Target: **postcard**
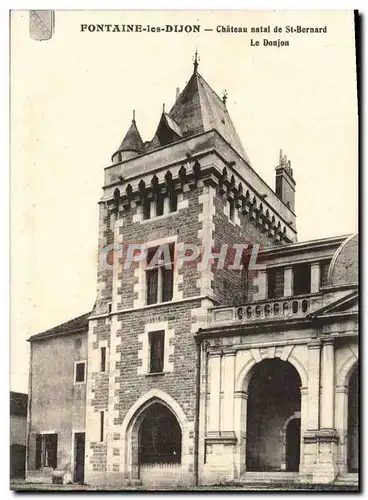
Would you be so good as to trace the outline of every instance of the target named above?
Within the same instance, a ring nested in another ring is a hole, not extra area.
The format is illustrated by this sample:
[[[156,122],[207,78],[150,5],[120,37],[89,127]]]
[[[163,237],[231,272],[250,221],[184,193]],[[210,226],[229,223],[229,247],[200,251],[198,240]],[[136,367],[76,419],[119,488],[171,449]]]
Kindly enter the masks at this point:
[[[358,12],[345,10],[313,11],[191,11],[36,10],[11,12],[11,298],[10,489],[31,491],[182,490],[359,491],[359,413],[358,110],[360,26]]]

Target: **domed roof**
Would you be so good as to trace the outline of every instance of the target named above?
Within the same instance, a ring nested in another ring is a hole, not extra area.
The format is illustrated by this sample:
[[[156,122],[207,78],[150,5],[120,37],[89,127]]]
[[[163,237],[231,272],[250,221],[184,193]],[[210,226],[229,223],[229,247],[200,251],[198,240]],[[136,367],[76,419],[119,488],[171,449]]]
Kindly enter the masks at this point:
[[[357,233],[348,237],[340,246],[335,253],[330,265],[328,275],[328,283],[332,286],[337,286],[347,284],[357,284],[359,279],[359,264],[358,247],[359,243]]]

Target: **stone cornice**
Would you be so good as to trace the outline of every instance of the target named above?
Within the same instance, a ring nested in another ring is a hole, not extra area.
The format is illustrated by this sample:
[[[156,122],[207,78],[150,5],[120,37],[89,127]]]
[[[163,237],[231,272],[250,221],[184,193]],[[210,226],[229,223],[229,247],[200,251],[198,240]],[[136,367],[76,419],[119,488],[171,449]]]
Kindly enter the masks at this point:
[[[125,182],[125,192],[116,187],[113,196],[104,200],[111,211],[116,212],[129,209],[133,203],[138,206],[143,204],[145,199],[149,200],[156,200],[159,195],[172,196],[174,192],[178,194],[184,192],[186,185],[192,190],[196,188],[201,181],[214,187],[218,187],[219,194],[228,199],[234,199],[237,208],[243,215],[247,215],[249,219],[262,226],[263,230],[269,233],[270,238],[276,241],[284,241],[288,243],[292,242],[287,233],[287,229],[295,234],[295,229],[290,221],[285,221],[267,202],[262,195],[256,193],[253,187],[249,186],[249,189],[244,189],[242,183],[237,184],[234,175],[227,172],[226,166],[221,170],[213,164],[201,166],[199,159],[202,154],[198,154],[191,159],[191,167],[188,163],[182,165],[176,174],[172,174],[170,170],[167,171],[164,180],[159,180],[155,172],[147,184],[142,178],[137,185]],[[212,152],[219,155],[217,151]]]
[[[223,337],[236,335],[237,336],[247,335],[249,333],[256,334],[269,331],[274,332],[295,329],[301,329],[305,328],[311,324],[311,320],[307,318],[289,319],[291,318],[284,318],[279,320],[269,320],[255,321],[244,324],[245,323],[237,323],[229,325],[222,325],[218,327],[209,327],[204,330],[200,329],[196,335],[201,339],[217,337]]]
[[[230,431],[224,431],[220,432],[208,432],[206,436],[205,437],[206,444],[236,444],[237,442],[237,438],[234,432]]]

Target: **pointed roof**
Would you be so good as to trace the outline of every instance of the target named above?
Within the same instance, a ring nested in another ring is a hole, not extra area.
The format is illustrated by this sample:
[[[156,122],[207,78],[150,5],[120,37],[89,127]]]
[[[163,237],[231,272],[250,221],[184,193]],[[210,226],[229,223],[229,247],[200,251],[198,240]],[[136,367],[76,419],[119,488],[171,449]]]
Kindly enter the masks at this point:
[[[137,153],[142,152],[144,148],[142,139],[137,127],[135,119],[133,118],[131,125],[126,134],[122,142],[117,151],[117,152],[122,151],[136,151]]]
[[[233,148],[249,163],[249,159],[232,122],[224,102],[221,99],[198,72],[196,66],[192,75],[185,88],[180,94],[168,115],[179,126],[183,136],[184,137],[216,129]]]
[[[169,128],[180,137],[183,135],[180,127],[175,121],[173,118],[171,118],[169,114],[165,113],[163,113],[160,123],[160,125],[163,120]]]

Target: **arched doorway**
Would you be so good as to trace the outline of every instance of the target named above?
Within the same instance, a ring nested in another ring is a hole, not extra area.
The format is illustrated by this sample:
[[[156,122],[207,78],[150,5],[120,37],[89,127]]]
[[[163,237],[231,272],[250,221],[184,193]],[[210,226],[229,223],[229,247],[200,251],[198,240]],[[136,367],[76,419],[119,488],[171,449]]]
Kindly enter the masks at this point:
[[[300,390],[301,382],[299,374],[291,363],[283,361],[278,358],[264,360],[256,364],[253,368],[248,388],[246,448],[246,471],[284,471],[288,467],[292,467],[295,471],[299,470],[299,461],[296,457],[300,452],[300,418],[290,419],[289,423],[284,430],[285,421],[295,414],[300,414],[301,404]]]
[[[358,368],[356,364],[350,377],[348,389],[348,428],[347,451],[347,466],[348,472],[358,472],[359,464],[359,385]]]
[[[138,439],[139,443],[138,450],[138,455],[139,465],[146,464],[181,464],[181,442],[182,438],[180,426],[176,418],[168,408],[159,403],[154,403],[146,409],[140,426]]]

